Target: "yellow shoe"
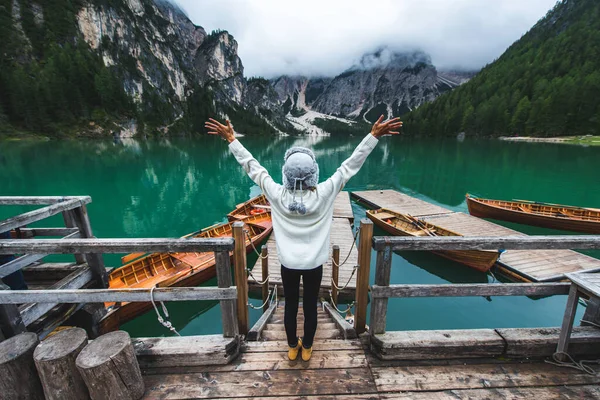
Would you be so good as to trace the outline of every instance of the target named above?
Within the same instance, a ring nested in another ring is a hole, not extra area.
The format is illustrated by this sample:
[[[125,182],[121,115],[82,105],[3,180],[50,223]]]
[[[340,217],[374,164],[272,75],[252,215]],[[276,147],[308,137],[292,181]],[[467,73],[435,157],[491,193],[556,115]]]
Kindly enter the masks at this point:
[[[302,346],[302,342],[301,339],[298,339],[298,342],[296,347],[290,347],[288,351],[288,356],[289,360],[294,361],[297,359],[299,351]]]
[[[303,347],[302,348],[302,357],[303,361],[309,361],[312,355],[312,345],[311,347],[307,349]]]

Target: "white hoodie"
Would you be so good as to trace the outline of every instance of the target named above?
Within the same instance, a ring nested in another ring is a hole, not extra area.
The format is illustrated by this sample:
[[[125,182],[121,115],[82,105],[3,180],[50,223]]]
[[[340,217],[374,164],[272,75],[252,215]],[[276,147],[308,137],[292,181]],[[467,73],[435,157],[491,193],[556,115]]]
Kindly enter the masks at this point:
[[[317,186],[315,190],[296,191],[296,199],[302,195],[307,212],[303,215],[289,210],[288,206],[293,200],[293,193],[274,181],[266,170],[239,141],[235,140],[229,144],[229,148],[232,153],[251,179],[261,188],[271,205],[272,218],[279,260],[286,268],[304,270],[313,269],[326,263],[329,257],[330,233],[332,222],[334,201],[337,195],[352,176],[356,174],[378,142],[377,138],[369,133],[356,148],[352,155],[346,160],[341,165],[331,177]]]

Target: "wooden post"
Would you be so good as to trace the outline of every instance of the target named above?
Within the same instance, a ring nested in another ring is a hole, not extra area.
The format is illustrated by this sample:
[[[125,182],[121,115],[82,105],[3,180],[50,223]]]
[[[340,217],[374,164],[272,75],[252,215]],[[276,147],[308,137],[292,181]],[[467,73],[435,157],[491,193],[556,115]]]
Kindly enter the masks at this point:
[[[268,256],[268,247],[264,244],[261,248],[261,254],[262,280],[265,282],[262,286],[262,300],[264,304],[263,309],[263,315],[268,309],[270,305],[266,303],[269,295],[269,279]]]
[[[240,334],[246,335],[249,329],[248,308],[247,304],[248,300],[248,291],[246,265],[246,244],[244,231],[244,223],[240,221],[233,222],[233,237],[235,241],[234,248],[234,265],[235,283],[237,287],[237,311],[238,325]]]
[[[571,283],[569,294],[561,328],[556,352],[561,353],[568,353],[568,346],[574,320],[579,297],[578,289],[576,283]],[[568,359],[562,354],[557,355],[559,360],[565,361]]]
[[[49,337],[37,346],[33,355],[35,363],[43,388],[46,399],[67,400],[76,400],[89,398],[89,393],[85,383],[76,367],[75,362],[76,358],[87,344],[88,340],[85,330],[81,328],[71,328],[59,332]]]
[[[331,294],[333,303],[336,305],[338,304],[338,291],[336,287],[337,285],[339,288],[339,271],[340,253],[340,249],[338,245],[334,245],[332,249],[333,249],[332,254],[332,290]]]
[[[372,300],[370,319],[370,335],[385,333],[388,301],[388,298],[374,298]],[[390,246],[386,246],[384,250],[378,251],[377,256],[375,278],[375,284],[379,286],[389,286],[390,280],[392,253]]]
[[[73,211],[69,210],[67,210],[62,212],[64,223],[65,221],[65,226],[68,228],[77,228]],[[82,263],[86,262],[85,258],[83,254],[74,254],[75,259],[78,264],[82,264]]]
[[[99,287],[108,288],[108,276],[103,262],[102,254],[96,253],[85,254],[85,258],[94,275],[94,277]],[[76,226],[78,227],[82,238],[94,238],[86,206],[82,205],[74,210],[72,210]]]
[[[357,279],[356,294],[355,330],[358,335],[366,331],[366,317],[368,298],[368,292],[370,269],[370,265],[373,230],[373,225],[371,221],[365,218],[360,221],[360,228],[358,254],[359,266],[357,274]]]
[[[124,331],[115,331],[104,335],[93,341],[84,348],[76,359],[76,366],[88,388],[91,400],[116,399],[138,399],[143,396],[145,388],[138,362],[128,333]]]
[[[5,338],[9,338],[19,334],[26,331],[26,328],[24,324],[19,310],[17,304],[0,304],[0,329],[2,333]],[[11,289],[0,281],[0,290],[9,290]]]
[[[0,399],[44,399],[44,393],[34,364],[33,355],[35,348],[39,342],[37,335],[31,332],[25,332],[4,341],[0,343]]]
[[[223,337],[234,337],[239,334],[238,323],[236,313],[236,300],[220,300],[222,317],[223,333]],[[218,287],[225,288],[232,286],[232,280],[230,258],[229,251],[221,251],[215,252],[216,268]]]

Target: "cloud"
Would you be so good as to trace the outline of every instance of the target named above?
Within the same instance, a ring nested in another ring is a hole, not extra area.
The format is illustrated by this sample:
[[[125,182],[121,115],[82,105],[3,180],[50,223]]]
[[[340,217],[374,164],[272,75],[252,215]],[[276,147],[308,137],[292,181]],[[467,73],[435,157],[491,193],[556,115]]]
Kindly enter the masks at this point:
[[[323,75],[332,76],[352,66],[364,54],[385,46],[397,51],[422,50],[430,54],[434,65],[443,68],[477,69],[499,57],[507,47],[522,36],[555,4],[556,0],[324,0],[306,0],[293,2],[285,0],[176,0],[194,23],[203,27],[209,32],[214,29],[227,29],[239,43],[238,52],[244,65],[246,76],[274,77],[283,74]]]

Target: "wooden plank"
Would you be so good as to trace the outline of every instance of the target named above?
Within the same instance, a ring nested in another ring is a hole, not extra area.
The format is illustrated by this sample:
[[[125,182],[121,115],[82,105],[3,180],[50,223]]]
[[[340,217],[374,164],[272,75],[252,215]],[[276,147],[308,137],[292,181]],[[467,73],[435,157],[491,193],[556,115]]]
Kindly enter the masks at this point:
[[[331,283],[332,281],[331,288],[331,300],[333,304],[338,304],[338,298],[339,278],[340,252],[340,249],[338,245],[332,245],[332,270]]]
[[[247,340],[251,341],[255,341],[261,338],[261,335],[273,313],[274,313],[277,307],[277,303],[275,302],[270,305],[266,312],[262,314],[262,315],[252,328],[248,331]]]
[[[600,398],[600,387],[592,385],[587,385],[583,386],[566,386],[535,388],[500,388],[480,389],[452,390],[432,392],[407,392],[391,394],[381,394],[379,400],[395,399],[428,400],[432,399],[439,400],[489,400],[493,399],[504,400],[539,399],[547,400],[578,399],[585,399]]]
[[[126,289],[73,289],[51,290],[20,290],[0,291],[0,304],[43,303],[77,303],[100,302],[150,302],[150,288]],[[237,290],[234,285],[228,288],[206,287],[176,287],[154,288],[153,293],[154,301],[179,301],[202,300],[220,300],[237,299]]]
[[[387,318],[388,296],[382,297],[373,297],[371,308],[370,330],[369,332],[371,335],[376,334],[385,334]],[[390,282],[391,266],[392,260],[391,249],[388,245],[383,251],[377,251],[377,256],[375,278],[375,282],[376,286],[382,288],[389,287]]]
[[[359,247],[358,252],[358,262],[359,268],[357,272],[355,306],[355,313],[354,326],[357,336],[366,331],[366,317],[368,301],[368,293],[370,272],[371,250],[371,244],[373,237],[373,222],[365,218],[360,221]]]
[[[239,332],[243,335],[247,335],[249,328],[248,297],[248,284],[247,279],[249,278],[247,272],[246,248],[244,230],[244,223],[240,221],[235,221],[232,226],[232,232],[235,243],[233,255],[234,263],[234,269],[235,283],[238,290],[237,303],[237,320]]]
[[[359,201],[368,205],[374,208],[387,208],[400,213],[410,214],[418,217],[426,215],[452,213],[452,211],[425,201],[417,199],[394,190],[381,190],[377,191],[373,190],[371,191],[360,191],[352,192],[351,196]]]
[[[333,212],[333,218],[345,218],[353,222],[354,220],[354,216],[350,200],[349,192],[341,191],[336,197],[334,201]]]
[[[313,345],[313,352],[322,351],[329,351],[336,350],[334,351],[349,350],[357,350],[362,349],[362,343],[358,340],[323,339],[315,342]],[[246,342],[241,352],[249,353],[253,352],[260,353],[279,351],[287,353],[288,349],[288,345],[286,340],[282,340],[278,341],[268,341]]]
[[[321,340],[322,339],[332,339],[341,338],[342,336],[341,332],[336,329],[321,330],[318,326],[315,336],[315,339]],[[271,341],[272,340],[286,340],[286,332],[283,330],[274,331],[268,330],[263,330],[262,335],[263,339]],[[303,330],[300,325],[297,334],[302,337]]]
[[[488,357],[500,356],[504,351],[504,342],[501,336],[491,329],[470,329],[466,330],[411,331],[387,332],[383,334],[371,336],[371,342],[378,358],[386,360],[410,360],[433,359]]]
[[[21,236],[18,238],[32,238],[38,236],[59,236],[63,237],[74,233],[79,230],[76,228],[20,228],[19,231]]]
[[[30,282],[45,281],[50,281],[54,283],[59,280],[80,269],[87,264],[78,264],[73,262],[57,263],[47,263],[38,263],[25,267],[22,270],[26,281],[30,286]]]
[[[41,254],[68,254],[97,252],[102,253],[127,253],[133,251],[143,251],[148,253],[159,252],[200,252],[232,250],[234,242],[232,238],[221,238],[199,239],[195,238],[183,239],[170,239],[138,238],[136,239],[47,239],[43,240],[27,239],[8,239],[0,241],[0,254],[18,254],[22,253]]]
[[[200,336],[170,337],[164,338],[134,338],[132,342],[139,364],[141,368],[165,368],[180,367],[225,365],[238,356],[240,344],[238,337],[226,338],[221,335],[202,335]]]
[[[344,319],[328,302],[324,302],[323,306],[327,312],[334,322],[338,330],[340,330],[342,334],[344,339],[353,339],[357,337],[356,331],[353,326]]]
[[[451,297],[474,296],[539,296],[566,295],[569,291],[569,283],[556,282],[558,283],[508,283],[486,284],[432,284],[428,285],[412,284],[399,284],[384,286],[373,285],[371,288],[371,294],[373,298],[405,297]]]
[[[329,319],[328,322],[322,322],[324,323],[319,322],[317,328],[319,330],[334,330],[338,328],[335,322],[334,323],[332,319]],[[284,331],[285,329],[284,324],[278,323],[272,324],[274,323],[270,323],[266,324],[265,330],[274,331]],[[300,330],[302,330],[302,324],[301,326],[300,324]]]
[[[376,389],[369,370],[365,368],[356,368],[352,369],[293,370],[222,372],[173,375],[148,375],[144,377],[147,390],[145,395],[147,399],[200,398],[229,398],[242,395],[250,397],[263,396],[282,396],[291,393],[297,395],[315,395],[375,393]]]
[[[420,366],[386,367],[372,368],[378,390],[382,392],[415,391],[428,391],[468,389],[556,386],[569,385],[594,385],[600,383],[600,375],[590,375],[573,369],[560,367],[544,363],[504,363],[500,364],[478,364],[439,366]]]
[[[70,199],[28,212],[0,221],[0,233],[6,232],[44,219],[62,212],[66,210],[70,210],[90,202],[92,199],[78,198]],[[18,251],[17,253],[23,253],[26,251]]]
[[[261,248],[261,256],[260,254],[261,262],[261,276],[264,276],[265,278],[262,285],[262,300],[264,304],[263,309],[263,315],[269,309],[269,305],[267,301],[269,297],[269,281],[268,252],[268,248],[265,244]]]
[[[61,203],[72,200],[80,200],[83,204],[87,204],[91,202],[91,196],[0,196],[0,205],[50,205],[58,203]]]
[[[77,289],[82,287],[92,280],[92,272],[86,265],[79,270],[72,273],[55,284],[51,289]],[[28,304],[23,307],[21,311],[21,314],[24,324],[28,326],[53,308],[59,304],[57,302],[51,303],[50,301],[46,303],[38,303]]]
[[[568,353],[568,347],[571,333],[579,298],[578,287],[576,283],[571,283],[569,294],[561,328],[558,344],[556,349],[557,355],[562,361],[566,361],[567,356],[563,353]]]
[[[26,328],[18,308],[16,304],[4,304],[0,300],[0,329],[4,338],[9,338],[26,331]],[[12,290],[0,280],[0,295],[6,293],[12,292]]]
[[[239,328],[237,323],[236,300],[234,299],[227,300],[220,300],[222,319],[223,333],[224,337],[236,337],[239,333]],[[227,288],[233,285],[232,279],[230,257],[229,251],[215,252],[217,283],[219,288]]]
[[[597,297],[600,297],[600,286],[597,282],[595,278],[595,274],[585,273],[575,273],[571,274],[567,274],[567,278],[578,285],[581,288],[585,289],[593,294]]]
[[[373,238],[373,248],[380,251],[387,245],[391,245],[393,250],[397,251],[404,250],[425,250],[429,251],[448,250],[481,250],[512,249],[531,250],[548,248],[559,249],[600,249],[600,235],[570,236],[540,236],[517,236],[513,237],[475,236],[471,237],[463,236],[454,237],[450,236],[446,237],[441,236],[433,237],[410,237],[382,236]]]
[[[506,355],[512,357],[527,358],[540,357],[547,357],[552,356],[556,350],[560,333],[560,328],[556,327],[554,328],[510,328],[496,329],[496,332],[503,338],[506,343]],[[580,355],[589,358],[594,356],[600,354],[600,328],[579,326],[573,328],[569,345],[569,354],[576,356]]]

